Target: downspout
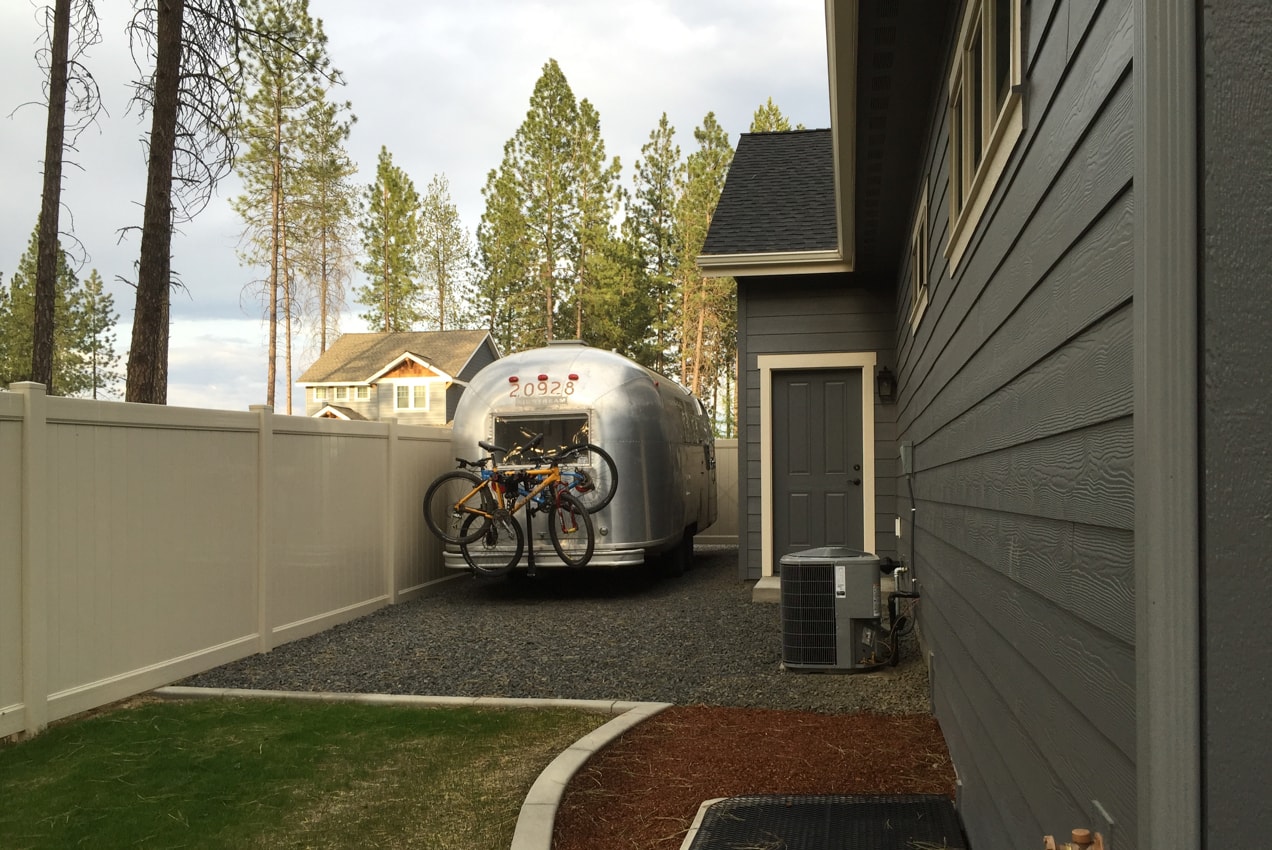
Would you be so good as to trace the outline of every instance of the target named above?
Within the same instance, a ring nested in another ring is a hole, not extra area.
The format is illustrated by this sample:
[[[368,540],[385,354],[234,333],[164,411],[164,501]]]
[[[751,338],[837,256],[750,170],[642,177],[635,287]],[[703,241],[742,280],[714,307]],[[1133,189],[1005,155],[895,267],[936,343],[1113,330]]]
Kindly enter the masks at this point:
[[[1198,433],[1198,217],[1197,0],[1134,0],[1135,198],[1133,310],[1134,327],[1134,527],[1137,819],[1139,847],[1202,847],[1201,742]]]

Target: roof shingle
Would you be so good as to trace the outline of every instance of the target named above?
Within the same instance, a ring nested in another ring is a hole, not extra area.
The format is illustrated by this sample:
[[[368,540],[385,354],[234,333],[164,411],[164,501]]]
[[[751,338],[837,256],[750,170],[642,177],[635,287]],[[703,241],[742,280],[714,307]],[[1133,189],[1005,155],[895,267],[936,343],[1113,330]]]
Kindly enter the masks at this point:
[[[702,255],[735,255],[834,250],[839,247],[834,189],[833,149],[830,129],[770,133],[748,133],[741,136],[702,251]]]
[[[458,377],[465,366],[490,334],[484,330],[439,331],[378,333],[351,333],[342,335],[298,378],[298,383],[311,384],[364,382],[407,353],[436,366],[453,377]]]

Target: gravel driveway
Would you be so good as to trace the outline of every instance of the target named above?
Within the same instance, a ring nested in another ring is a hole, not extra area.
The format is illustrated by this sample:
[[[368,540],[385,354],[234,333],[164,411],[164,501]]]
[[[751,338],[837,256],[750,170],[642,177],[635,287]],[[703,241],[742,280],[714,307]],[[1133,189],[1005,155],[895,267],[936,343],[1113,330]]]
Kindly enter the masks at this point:
[[[434,695],[633,700],[830,712],[928,713],[927,676],[911,637],[902,663],[878,673],[837,674],[782,671],[779,605],[750,602],[752,583],[739,580],[735,547],[701,547],[692,570],[678,578],[654,578],[643,572],[542,573],[534,580],[479,580],[462,577],[446,583],[433,595],[384,609],[309,637],[187,679],[183,686]]]

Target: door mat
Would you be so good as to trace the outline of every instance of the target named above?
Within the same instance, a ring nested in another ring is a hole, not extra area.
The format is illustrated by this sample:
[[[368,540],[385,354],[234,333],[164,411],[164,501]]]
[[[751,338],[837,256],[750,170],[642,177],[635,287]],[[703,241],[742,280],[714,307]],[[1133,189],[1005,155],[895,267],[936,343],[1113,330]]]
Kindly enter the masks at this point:
[[[968,850],[957,813],[951,800],[939,795],[857,796],[770,796],[737,796],[712,803],[706,810],[687,850],[738,850],[754,848],[780,848],[784,850]]]

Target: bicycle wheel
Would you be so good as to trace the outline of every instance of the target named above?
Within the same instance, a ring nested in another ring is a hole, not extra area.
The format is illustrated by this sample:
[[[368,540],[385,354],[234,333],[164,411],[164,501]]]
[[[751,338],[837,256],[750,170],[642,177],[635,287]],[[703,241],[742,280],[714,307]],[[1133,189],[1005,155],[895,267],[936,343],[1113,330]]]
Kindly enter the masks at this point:
[[[581,567],[589,561],[594,551],[594,530],[590,515],[580,502],[567,489],[563,488],[548,496],[549,537],[555,551],[566,565],[572,567]]]
[[[435,479],[426,493],[423,504],[423,511],[427,527],[443,541],[456,544],[472,542],[485,533],[490,522],[488,514],[493,513],[494,503],[488,489],[482,488],[479,495],[472,492],[484,483],[478,475],[464,470],[452,470]],[[470,515],[480,520],[464,526],[464,520]]]
[[[563,470],[563,477],[569,480],[570,490],[589,513],[596,513],[610,503],[614,496],[618,483],[618,470],[612,457],[601,447],[590,444],[583,444],[571,452],[573,457]]]
[[[475,573],[484,576],[495,577],[504,575],[520,561],[524,546],[524,535],[515,517],[500,510],[487,524],[487,530],[471,543],[460,543],[460,550],[465,561]],[[469,526],[486,517],[478,514],[468,514],[461,524],[461,536],[471,531]]]

